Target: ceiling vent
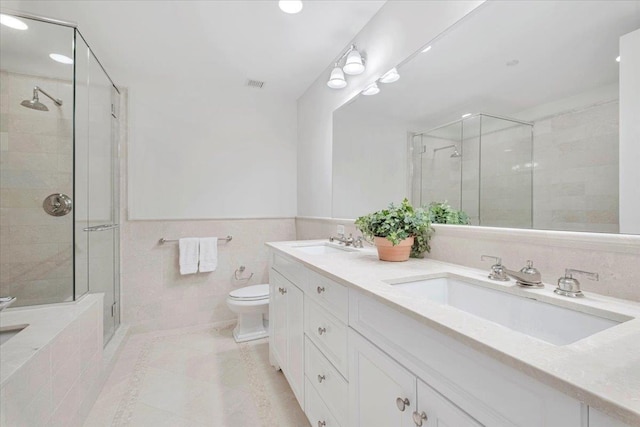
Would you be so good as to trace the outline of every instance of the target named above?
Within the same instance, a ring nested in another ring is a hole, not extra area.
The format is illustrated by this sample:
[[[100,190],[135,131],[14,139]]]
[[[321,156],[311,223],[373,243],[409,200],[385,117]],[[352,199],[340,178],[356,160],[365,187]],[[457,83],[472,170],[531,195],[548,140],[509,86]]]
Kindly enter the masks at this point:
[[[261,89],[265,83],[266,82],[254,80],[249,79],[247,82],[247,86],[259,89]]]

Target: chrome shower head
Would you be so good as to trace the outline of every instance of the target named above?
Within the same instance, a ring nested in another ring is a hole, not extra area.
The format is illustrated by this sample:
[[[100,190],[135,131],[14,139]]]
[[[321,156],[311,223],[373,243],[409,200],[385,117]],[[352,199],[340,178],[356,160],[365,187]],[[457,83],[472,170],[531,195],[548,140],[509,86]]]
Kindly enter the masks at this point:
[[[49,111],[48,107],[40,102],[37,96],[37,95],[31,100],[25,100],[21,102],[21,105],[27,108],[28,108],[40,111]]]
[[[38,92],[42,93],[53,101],[56,105],[60,106],[63,104],[62,100],[54,98],[36,85],[33,90],[33,98],[30,100],[25,100],[21,102],[21,105],[28,108],[40,111],[49,111],[48,107],[39,101]]]

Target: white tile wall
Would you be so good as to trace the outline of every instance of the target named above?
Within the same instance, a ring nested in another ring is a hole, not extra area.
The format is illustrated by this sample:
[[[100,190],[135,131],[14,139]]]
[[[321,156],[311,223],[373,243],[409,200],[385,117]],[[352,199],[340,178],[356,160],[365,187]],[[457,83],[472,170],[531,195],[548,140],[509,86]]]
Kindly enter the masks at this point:
[[[17,305],[30,305],[71,300],[73,269],[71,258],[72,216],[54,217],[47,215],[41,207],[44,198],[50,194],[62,192],[72,196],[72,90],[69,84],[59,80],[17,74],[0,71],[1,120],[0,191],[0,208],[2,212],[0,230],[1,249],[0,254],[0,294],[18,297]],[[33,88],[37,83],[55,96],[64,99],[63,107],[56,107],[44,100],[49,106],[49,112],[36,111],[20,106],[20,102],[31,97]]]

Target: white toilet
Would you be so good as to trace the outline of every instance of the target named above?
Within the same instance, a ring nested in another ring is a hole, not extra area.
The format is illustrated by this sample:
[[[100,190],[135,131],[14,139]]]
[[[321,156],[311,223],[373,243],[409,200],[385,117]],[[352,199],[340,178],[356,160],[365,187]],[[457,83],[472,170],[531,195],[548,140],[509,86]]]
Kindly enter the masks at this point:
[[[243,342],[263,338],[268,336],[268,318],[269,288],[269,284],[259,284],[240,288],[230,292],[227,298],[227,304],[231,311],[237,314],[238,318],[237,324],[233,331],[233,334],[236,342]]]

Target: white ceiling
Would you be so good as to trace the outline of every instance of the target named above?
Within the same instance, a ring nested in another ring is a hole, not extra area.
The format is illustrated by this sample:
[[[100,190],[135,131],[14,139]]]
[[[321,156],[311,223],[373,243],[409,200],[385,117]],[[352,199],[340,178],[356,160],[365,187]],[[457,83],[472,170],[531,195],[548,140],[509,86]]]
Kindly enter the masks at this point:
[[[297,100],[381,7],[386,2],[365,0],[347,1],[306,0],[300,14],[289,15],[280,11],[276,0],[249,1],[31,1],[3,0],[3,8],[18,10],[77,23],[80,30],[116,84],[127,86],[137,79],[148,77],[165,78],[172,82],[181,79],[201,79],[241,87],[250,79],[266,81],[264,89]]]

